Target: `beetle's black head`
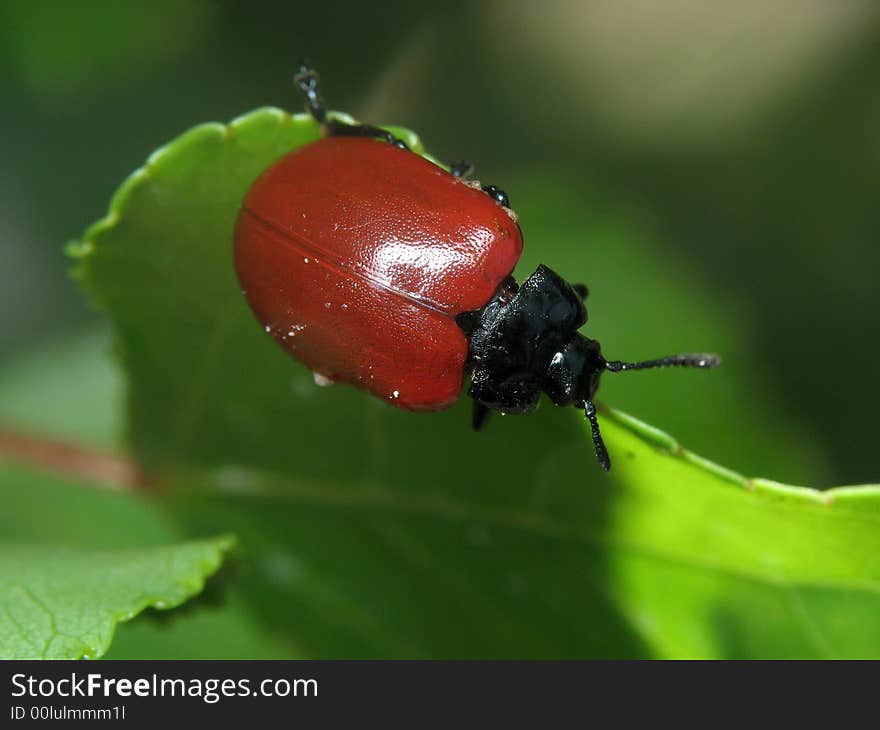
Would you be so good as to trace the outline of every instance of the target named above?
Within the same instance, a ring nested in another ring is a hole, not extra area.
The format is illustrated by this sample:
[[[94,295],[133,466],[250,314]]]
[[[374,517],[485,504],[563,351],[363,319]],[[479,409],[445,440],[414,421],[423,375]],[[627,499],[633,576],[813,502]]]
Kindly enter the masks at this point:
[[[594,444],[600,464],[606,470],[610,468],[610,460],[601,437],[593,401],[602,373],[671,366],[709,368],[720,364],[718,356],[705,354],[676,355],[642,362],[608,361],[603,357],[599,343],[577,332],[588,320],[584,302],[588,289],[582,285],[571,285],[546,266],[541,265],[519,288],[511,277],[503,283],[491,301],[481,310],[460,315],[459,323],[469,338],[469,365],[472,370],[472,383],[468,393],[475,399],[474,426],[481,427],[489,409],[510,413],[523,413],[535,409],[542,391],[556,404],[581,406],[590,422]]]

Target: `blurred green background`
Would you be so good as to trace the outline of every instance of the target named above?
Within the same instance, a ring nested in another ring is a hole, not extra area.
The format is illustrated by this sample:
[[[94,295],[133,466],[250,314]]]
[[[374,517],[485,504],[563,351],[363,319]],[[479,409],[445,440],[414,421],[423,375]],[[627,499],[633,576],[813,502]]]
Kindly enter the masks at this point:
[[[566,181],[564,202],[588,218],[590,201],[602,200],[602,217],[639,232],[651,253],[620,262],[618,279],[596,280],[590,271],[564,272],[591,285],[590,315],[610,357],[637,358],[662,354],[639,342],[663,343],[663,305],[612,317],[609,308],[626,305],[627,286],[644,287],[655,265],[671,268],[690,305],[721,313],[708,341],[702,329],[661,349],[715,349],[725,357],[725,368],[710,377],[755,384],[738,414],[719,413],[709,440],[705,425],[671,413],[689,407],[662,394],[666,373],[605,387],[605,399],[675,433],[682,441],[720,459],[729,454],[712,442],[735,439],[762,419],[785,440],[797,440],[810,463],[785,469],[771,455],[744,457],[730,467],[787,480],[810,480],[815,486],[875,481],[880,391],[874,365],[880,355],[880,300],[876,297],[880,219],[880,7],[869,1],[782,0],[776,3],[571,1],[450,3],[348,3],[3,0],[0,4],[0,246],[0,359],[9,364],[25,351],[101,324],[70,280],[60,246],[105,210],[112,191],[152,150],[199,121],[226,120],[260,105],[300,107],[290,79],[297,57],[305,54],[321,69],[329,104],[368,120],[405,124],[421,133],[430,151],[443,158],[473,160],[479,177],[507,188],[515,209],[536,211],[546,175]],[[540,227],[523,217],[529,261],[541,260]],[[585,250],[609,244],[572,229],[569,246]]]
[[[589,332],[612,358],[639,359],[679,351],[713,350],[723,354],[724,368],[712,373],[650,372],[605,379],[600,398],[674,434],[687,447],[742,473],[818,487],[880,481],[876,452],[880,387],[873,370],[880,353],[880,304],[877,297],[880,153],[880,6],[870,1],[779,0],[775,3],[702,1],[451,2],[424,8],[392,0],[377,8],[361,3],[0,0],[0,410],[0,426],[124,450],[122,379],[110,363],[110,328],[69,278],[62,246],[105,212],[112,192],[152,151],[201,121],[227,121],[260,105],[300,109],[291,74],[303,54],[320,69],[329,106],[372,122],[402,124],[417,131],[437,158],[471,160],[480,179],[506,188],[526,236],[520,278],[541,260],[591,287]],[[7,498],[0,531],[7,537],[102,545],[153,543],[232,529],[258,558],[238,568],[241,587],[223,597],[224,612],[192,612],[154,632],[156,616],[120,629],[116,656],[200,656],[199,634],[212,648],[206,656],[371,655],[369,646],[307,624],[294,647],[261,646],[264,623],[277,628],[309,614],[298,603],[300,540],[321,589],[339,588],[338,596],[371,597],[343,557],[359,549],[361,514],[314,519],[310,511],[182,498],[167,512],[140,496],[131,501],[16,475],[20,488]],[[417,487],[499,500],[546,483],[568,495],[559,511],[599,531],[612,522],[621,490],[598,475],[564,416],[546,408],[527,426],[500,420],[482,442],[469,437],[465,407],[442,416],[410,417],[339,388],[323,393],[319,409],[303,369],[285,361],[293,381],[308,430],[283,411],[274,415],[319,456],[296,467],[317,480],[373,462],[390,484],[413,486],[407,460],[386,464],[378,420],[399,443],[423,443],[431,477]],[[652,636],[651,611],[671,594],[668,573],[649,563],[625,607],[627,627],[605,603],[605,586],[642,574],[606,548],[571,566],[545,546],[520,566],[508,556],[530,555],[531,545],[497,543],[490,571],[469,552],[490,542],[476,523],[464,548],[403,515],[400,526],[448,552],[450,566],[511,616],[567,609],[578,616],[559,627],[580,629],[581,606],[588,607],[589,642],[561,634],[560,645],[598,655],[813,656],[781,629],[793,622],[789,611],[770,617],[778,587],[743,585],[719,598],[715,624],[671,600],[665,610],[689,632],[706,630],[720,647],[709,651],[660,629],[650,653],[635,641]],[[364,419],[366,436],[350,460],[328,457],[341,412],[351,433]],[[387,620],[386,592],[400,591],[406,619],[410,584],[390,562],[375,613]],[[866,623],[844,595],[843,625],[853,630],[854,655],[870,654]],[[265,438],[261,465],[290,471],[298,455]],[[499,466],[484,457],[531,438],[554,446],[537,454],[518,448]],[[544,645],[499,641],[498,655],[547,655]],[[571,601],[569,576],[578,573],[587,599]],[[736,515],[717,529],[752,535]],[[430,585],[447,590],[442,553]],[[737,618],[732,594],[764,633]],[[714,593],[704,586],[694,594],[712,606]],[[447,596],[458,607],[465,582]],[[433,440],[452,445],[454,461]],[[424,636],[444,638],[433,623]],[[261,579],[277,591],[262,595]]]

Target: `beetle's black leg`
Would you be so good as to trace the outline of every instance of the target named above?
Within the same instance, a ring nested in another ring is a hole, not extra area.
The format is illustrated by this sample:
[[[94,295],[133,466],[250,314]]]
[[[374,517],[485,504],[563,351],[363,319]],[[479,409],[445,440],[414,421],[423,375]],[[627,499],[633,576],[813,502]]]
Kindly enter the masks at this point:
[[[602,438],[598,423],[595,406],[591,400],[585,400],[584,405],[585,414],[590,423],[593,443],[596,454],[600,466],[604,471],[609,471],[611,467],[611,461],[606,447]]]
[[[480,188],[485,192],[499,204],[506,208],[510,208],[510,203],[509,198],[505,191],[494,185],[487,185]]]
[[[456,162],[450,163],[450,172],[454,177],[467,178],[473,173],[473,166],[471,163],[464,161],[458,161]]]
[[[472,419],[472,426],[475,431],[479,431],[483,429],[487,422],[490,411],[488,407],[478,401],[474,401]]]
[[[481,186],[482,190],[503,207],[510,208],[509,198],[505,191],[494,185]],[[454,162],[450,164],[450,172],[453,176],[461,178],[467,178],[473,173],[473,166],[464,160],[459,162]]]
[[[379,139],[401,149],[408,149],[405,142],[386,130],[372,125],[360,124],[350,124],[337,120],[328,120],[326,108],[320,93],[319,74],[307,62],[303,61],[294,79],[300,90],[305,94],[307,102],[307,110],[329,135],[365,137]],[[482,186],[482,190],[503,207],[510,208],[509,198],[505,191],[494,185]],[[473,168],[468,162],[453,162],[450,166],[450,173],[456,177],[467,178],[471,173]]]
[[[343,136],[366,137],[382,140],[396,147],[406,150],[408,147],[405,142],[384,129],[371,125],[358,124],[354,125],[336,120],[329,120],[324,125],[329,135],[334,136]]]
[[[299,71],[294,78],[295,82],[301,91],[305,94],[307,102],[307,110],[329,135],[368,137],[383,140],[396,147],[403,149],[409,149],[403,141],[384,129],[371,125],[358,124],[354,125],[336,120],[328,120],[326,108],[320,94],[319,83],[319,74],[304,61],[300,65]]]
[[[571,285],[573,289],[576,293],[582,300],[586,300],[590,291],[586,285],[581,283]]]
[[[299,72],[294,76],[294,80],[299,89],[305,94],[307,102],[307,110],[311,115],[319,124],[324,125],[326,118],[326,110],[319,91],[319,75],[305,60],[300,63]]]

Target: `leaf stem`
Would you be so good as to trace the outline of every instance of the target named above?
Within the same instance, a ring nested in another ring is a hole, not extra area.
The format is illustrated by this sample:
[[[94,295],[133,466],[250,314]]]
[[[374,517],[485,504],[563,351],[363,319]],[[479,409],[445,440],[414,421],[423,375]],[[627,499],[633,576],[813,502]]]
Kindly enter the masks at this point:
[[[146,480],[133,461],[123,456],[68,443],[21,433],[12,429],[0,426],[0,457],[18,464],[74,479],[96,489],[118,492],[131,492],[145,487]]]

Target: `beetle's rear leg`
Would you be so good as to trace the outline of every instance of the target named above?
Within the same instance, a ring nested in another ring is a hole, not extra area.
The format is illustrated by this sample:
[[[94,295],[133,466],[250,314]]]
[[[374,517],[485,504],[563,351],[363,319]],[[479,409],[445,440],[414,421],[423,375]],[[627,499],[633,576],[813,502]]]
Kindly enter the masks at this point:
[[[372,125],[359,124],[355,125],[350,124],[336,120],[329,120],[323,125],[326,129],[328,134],[332,136],[343,136],[364,137],[378,139],[386,142],[400,149],[409,150],[405,142],[386,130]]]
[[[349,136],[373,138],[385,141],[401,149],[408,149],[407,144],[388,131],[372,125],[356,124],[351,124],[327,118],[327,110],[320,93],[319,82],[319,74],[309,66],[307,62],[302,62],[294,80],[300,90],[305,94],[307,102],[307,110],[327,134],[333,136]]]
[[[586,300],[589,294],[589,290],[587,286],[581,283],[571,285],[575,292],[582,300]]]
[[[359,124],[351,124],[327,118],[327,110],[320,93],[319,84],[319,74],[304,60],[300,65],[299,71],[294,78],[296,84],[306,97],[308,112],[330,136],[352,136],[379,139],[401,149],[408,149],[405,142],[386,130],[373,125]],[[510,203],[506,192],[494,185],[486,185],[481,188],[499,204],[509,209]],[[463,161],[451,163],[450,172],[454,177],[467,178],[473,170],[472,164]]]
[[[324,125],[326,120],[326,109],[319,90],[319,73],[312,68],[304,59],[300,64],[299,70],[294,77],[294,81],[298,87],[305,95],[307,104],[306,107],[308,112],[319,124]]]
[[[466,161],[458,161],[450,163],[450,173],[455,177],[466,179],[473,173],[473,165]]]

